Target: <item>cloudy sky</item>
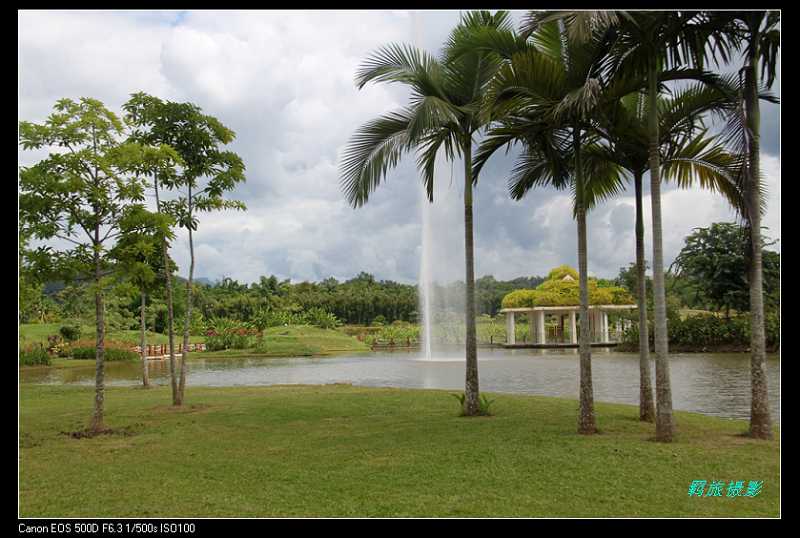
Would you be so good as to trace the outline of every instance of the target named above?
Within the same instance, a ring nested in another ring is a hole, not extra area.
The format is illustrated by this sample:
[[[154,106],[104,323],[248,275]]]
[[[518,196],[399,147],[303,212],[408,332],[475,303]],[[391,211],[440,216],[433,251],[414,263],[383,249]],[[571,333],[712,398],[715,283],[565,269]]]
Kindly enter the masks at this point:
[[[338,184],[337,157],[357,126],[384,112],[403,106],[407,94],[401,88],[383,85],[357,90],[353,82],[355,70],[371,51],[390,42],[415,42],[435,54],[460,14],[456,11],[399,12],[395,11],[209,11],[187,12],[165,11],[23,11],[19,13],[19,120],[44,121],[58,98],[95,97],[117,112],[132,92],[142,91],[170,100],[194,102],[235,131],[238,137],[229,147],[241,155],[247,167],[247,180],[232,196],[245,202],[249,211],[203,214],[195,240],[197,260],[196,276],[216,279],[226,276],[249,282],[269,273],[296,281],[351,277],[364,270],[379,278],[413,283],[418,278],[422,237],[420,188],[412,157],[399,165],[363,208],[355,210],[347,206]],[[476,273],[501,279],[544,274],[558,263],[576,264],[576,238],[569,194],[548,190],[532,191],[523,202],[510,201],[504,185],[512,156],[497,155],[483,172],[475,198]],[[463,225],[461,164],[440,162],[436,200],[429,212],[437,278],[463,278]],[[589,265],[591,274],[609,278],[634,259],[632,192],[597,207],[589,216]],[[665,259],[670,263],[693,228],[734,218],[722,198],[700,190],[684,191],[666,187],[662,194]],[[764,222],[771,237],[780,238],[779,106],[762,105],[762,162],[769,187],[768,212]],[[189,264],[186,236],[179,235],[172,253],[184,273]],[[38,155],[20,151],[20,164],[33,163]],[[780,96],[780,77],[773,90]]]

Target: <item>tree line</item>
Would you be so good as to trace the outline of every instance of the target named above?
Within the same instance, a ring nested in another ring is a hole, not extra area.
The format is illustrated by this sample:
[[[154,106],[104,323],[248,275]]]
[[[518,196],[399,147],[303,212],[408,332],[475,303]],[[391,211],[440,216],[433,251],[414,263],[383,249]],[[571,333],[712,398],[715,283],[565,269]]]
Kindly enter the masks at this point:
[[[377,279],[369,273],[362,272],[351,279],[340,281],[332,277],[321,281],[292,283],[289,279],[280,279],[274,275],[260,277],[258,281],[247,284],[228,277],[214,283],[192,283],[193,311],[187,315],[185,296],[187,280],[176,275],[172,276],[173,302],[173,318],[184,327],[188,316],[191,333],[200,334],[204,323],[214,318],[227,318],[248,322],[261,311],[298,312],[319,308],[335,315],[342,323],[356,325],[402,321],[417,323],[420,317],[417,285]],[[91,318],[93,298],[87,286],[74,282],[55,281],[36,283],[21,282],[20,318],[23,323],[52,322]],[[107,326],[112,329],[129,329],[141,326],[139,314],[145,312],[145,326],[159,333],[168,333],[167,298],[163,284],[151,288],[145,308],[141,308],[141,297],[135,286],[119,286],[108,290],[105,296]],[[543,281],[543,276],[519,277],[505,282],[488,275],[478,279],[476,286],[476,308],[480,314],[497,315],[503,296],[514,290],[534,287]],[[458,311],[463,309],[463,281],[434,285],[434,311]]]

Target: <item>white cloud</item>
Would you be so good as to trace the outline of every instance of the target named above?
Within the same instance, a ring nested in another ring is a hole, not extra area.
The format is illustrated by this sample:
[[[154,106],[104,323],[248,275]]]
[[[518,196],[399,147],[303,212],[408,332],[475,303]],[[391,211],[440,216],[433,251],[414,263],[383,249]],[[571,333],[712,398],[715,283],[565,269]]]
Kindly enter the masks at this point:
[[[218,278],[224,275],[248,282],[270,273],[295,279],[349,278],[363,269],[380,277],[412,282],[418,275],[420,245],[420,187],[412,155],[390,174],[365,207],[355,210],[347,206],[338,184],[337,159],[349,136],[365,121],[404,104],[404,89],[378,84],[357,91],[352,80],[356,69],[372,50],[389,42],[418,42],[434,53],[458,17],[458,11],[426,11],[410,17],[408,12],[376,11],[218,11],[178,12],[22,11],[19,16],[19,119],[42,121],[59,97],[96,96],[117,112],[130,93],[142,90],[167,99],[192,101],[233,129],[238,135],[231,148],[244,158],[248,180],[232,195],[247,202],[249,211],[202,215],[196,239],[198,276]],[[509,200],[504,186],[511,159],[499,157],[484,169],[475,197],[476,275],[493,273],[498,279],[543,273],[559,263],[576,264],[576,236],[569,195],[549,190],[533,191],[520,203]],[[435,227],[440,279],[463,278],[463,218],[461,164],[442,163],[437,174],[438,190],[432,218]],[[609,277],[633,259],[633,236],[625,221],[632,218],[630,195],[603,204],[589,215],[590,272]],[[690,228],[732,218],[721,200],[705,192],[664,192],[665,258],[675,256]],[[762,162],[769,181],[770,209],[765,220],[772,237],[780,237],[780,167],[778,158],[765,153]],[[184,274],[188,264],[186,235],[179,233],[173,253]],[[33,162],[41,153],[19,152],[22,164]]]

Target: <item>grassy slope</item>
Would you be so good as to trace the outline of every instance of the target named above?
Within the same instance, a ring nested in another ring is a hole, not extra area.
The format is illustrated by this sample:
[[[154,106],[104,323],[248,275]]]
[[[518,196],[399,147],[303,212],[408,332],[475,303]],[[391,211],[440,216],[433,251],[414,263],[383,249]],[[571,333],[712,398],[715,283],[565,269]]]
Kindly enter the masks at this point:
[[[132,435],[109,435],[91,439],[72,439],[59,432],[83,428],[92,408],[92,390],[81,386],[21,386],[21,516],[581,516],[778,516],[779,507],[779,443],[750,440],[737,435],[747,424],[677,412],[678,442],[668,445],[648,441],[654,427],[638,422],[636,406],[597,404],[601,435],[586,437],[575,434],[577,401],[553,398],[495,395],[495,417],[460,418],[455,400],[443,391],[357,388],[343,385],[215,388],[188,387],[186,410],[170,409],[168,389],[108,388],[108,425],[128,429]],[[686,489],[694,479],[764,480],[763,492],[755,498],[688,498]]]
[[[339,331],[308,326],[269,327],[264,333],[264,351],[256,352],[252,350],[230,350],[215,352],[209,351],[192,355],[194,358],[255,356],[276,357],[322,355],[331,353],[344,352],[369,351],[369,347],[355,338]]]

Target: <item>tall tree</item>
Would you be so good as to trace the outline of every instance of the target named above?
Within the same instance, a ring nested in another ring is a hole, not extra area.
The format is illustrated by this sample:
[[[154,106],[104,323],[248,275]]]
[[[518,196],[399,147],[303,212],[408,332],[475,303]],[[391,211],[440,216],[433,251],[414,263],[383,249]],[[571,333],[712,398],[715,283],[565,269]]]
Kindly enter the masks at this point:
[[[189,274],[186,283],[186,302],[183,332],[181,365],[178,390],[178,406],[184,401],[186,375],[188,368],[187,356],[194,299],[193,283],[195,264],[193,233],[197,230],[198,222],[194,212],[228,209],[245,210],[245,205],[240,201],[224,199],[224,194],[245,180],[244,172],[245,167],[241,158],[234,152],[221,150],[218,146],[229,144],[235,137],[235,133],[212,116],[203,114],[200,108],[191,103],[180,103],[166,102],[162,108],[163,115],[158,119],[164,123],[161,127],[166,135],[165,142],[175,149],[182,158],[183,166],[177,187],[186,190],[175,200],[169,203],[170,211],[177,216],[179,225],[187,230],[189,242],[190,260]]]
[[[627,12],[618,18],[616,48],[613,55],[619,75],[645,79],[649,153],[650,189],[653,244],[654,335],[656,360],[656,439],[663,442],[672,442],[675,430],[672,408],[672,396],[670,379],[663,250],[663,234],[661,210],[661,167],[658,96],[665,88],[665,71],[673,72],[672,80],[689,79],[705,80],[707,74],[700,71],[707,55],[707,46],[711,38],[702,22],[702,13],[694,11],[677,11],[665,12],[650,11],[646,12]]]
[[[621,190],[621,176],[614,162],[595,159],[589,161],[584,158],[584,152],[595,145],[598,138],[591,124],[596,111],[608,100],[628,92],[608,79],[604,61],[610,44],[608,31],[598,30],[583,42],[571,38],[563,21],[547,20],[535,13],[526,21],[522,36],[531,35],[532,42],[516,39],[512,35],[486,32],[472,43],[483,43],[508,57],[508,62],[502,66],[487,92],[486,109],[496,122],[479,150],[476,162],[476,174],[494,151],[511,143],[520,142],[524,149],[509,179],[510,194],[517,199],[522,198],[532,187],[548,185],[573,189],[574,213],[577,226],[580,311],[579,351],[580,355],[580,404],[578,431],[583,434],[594,434],[597,428],[593,402],[588,294],[588,258],[586,234],[586,213],[598,201]]]
[[[37,239],[47,241],[60,240],[64,248],[47,245],[38,247],[32,257],[41,267],[62,279],[91,279],[95,302],[96,341],[95,393],[93,414],[88,429],[95,434],[104,430],[104,374],[105,340],[104,293],[113,270],[108,254],[108,245],[126,234],[159,225],[144,205],[144,182],[140,177],[127,173],[138,148],[123,142],[124,124],[117,116],[96,99],[82,98],[78,101],[67,99],[59,100],[46,120],[39,124],[24,121],[19,123],[20,145],[26,150],[50,149],[49,155],[34,165],[20,168],[19,219],[23,233]]]
[[[371,193],[406,152],[417,149],[417,161],[429,201],[433,200],[435,163],[437,154],[442,148],[449,161],[461,156],[464,166],[465,299],[466,353],[465,395],[463,414],[470,416],[479,414],[479,389],[475,309],[474,249],[473,214],[473,188],[475,181],[472,171],[473,137],[485,124],[480,114],[482,94],[501,62],[500,56],[490,51],[474,50],[457,54],[464,29],[480,27],[510,28],[509,13],[502,11],[492,14],[486,11],[465,13],[451,34],[444,53],[439,59],[411,46],[394,44],[381,48],[368,59],[356,75],[356,84],[360,89],[370,82],[402,83],[412,91],[408,107],[387,114],[362,126],[351,139],[343,155],[340,166],[342,187],[349,202],[355,207],[363,206]]]
[[[162,190],[164,186],[169,189],[175,188],[179,183],[178,165],[182,164],[181,158],[168,143],[169,136],[163,127],[161,119],[166,113],[163,101],[155,97],[142,93],[136,93],[122,106],[126,113],[126,120],[133,126],[128,139],[144,148],[138,171],[144,178],[152,178],[152,187],[155,198],[156,214],[174,217],[162,201]],[[173,272],[175,268],[169,262],[169,237],[167,231],[160,236],[163,276],[165,289],[165,299],[167,310],[167,327],[171,391],[173,405],[180,405],[180,398],[175,350],[173,286]],[[161,160],[150,148],[157,148],[172,152],[173,160]]]
[[[764,321],[763,266],[762,253],[764,241],[761,235],[761,214],[765,209],[760,164],[760,111],[759,100],[763,99],[761,78],[765,88],[771,87],[775,80],[780,42],[780,11],[742,11],[738,12],[708,13],[711,23],[719,25],[730,43],[744,43],[744,64],[738,74],[740,90],[734,99],[734,105],[729,115],[725,133],[734,150],[743,156],[738,173],[738,177],[746,196],[747,203],[745,217],[750,232],[751,252],[749,272],[751,325],[751,402],[750,436],[766,440],[772,438],[771,418],[769,412],[765,354],[766,350]],[[724,60],[729,61],[723,46],[713,50]]]
[[[685,243],[671,267],[675,272],[675,276],[684,280],[687,285],[697,290],[700,298],[706,305],[718,310],[724,310],[729,317],[731,309],[741,312],[750,310],[750,297],[749,268],[751,264],[750,231],[734,223],[712,223],[708,228],[697,228],[686,238]],[[771,302],[770,307],[774,308],[778,307],[777,294],[780,284],[779,268],[780,264],[780,254],[763,248],[762,255],[764,270],[764,285],[765,297]],[[765,247],[776,243],[761,235]]]
[[[694,84],[678,90],[670,98],[659,98],[659,150],[661,154],[661,179],[675,179],[680,187],[687,188],[698,182],[704,188],[722,193],[734,207],[742,207],[741,192],[732,176],[736,158],[717,145],[718,137],[707,137],[702,118],[706,114],[727,108],[727,95],[715,88]],[[595,126],[609,145],[596,147],[593,157],[613,161],[625,170],[633,180],[635,195],[635,241],[639,320],[640,382],[640,419],[649,422],[655,421],[655,409],[652,392],[649,353],[649,333],[647,312],[646,273],[644,246],[643,197],[642,180],[650,165],[649,153],[648,112],[644,93],[637,91],[624,97],[604,110]]]

